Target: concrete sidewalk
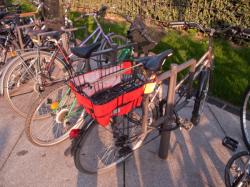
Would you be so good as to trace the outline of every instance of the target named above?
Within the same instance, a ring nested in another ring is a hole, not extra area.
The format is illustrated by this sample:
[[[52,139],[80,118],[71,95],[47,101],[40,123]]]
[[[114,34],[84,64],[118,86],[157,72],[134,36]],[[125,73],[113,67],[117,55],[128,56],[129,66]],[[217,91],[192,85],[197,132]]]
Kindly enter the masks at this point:
[[[138,186],[172,187],[189,186],[195,187],[208,186],[224,186],[224,169],[225,165],[232,153],[221,144],[221,140],[225,136],[218,123],[219,122],[229,135],[240,141],[240,146],[238,150],[245,149],[242,139],[240,127],[239,117],[220,109],[213,105],[207,104],[202,118],[201,125],[188,132],[184,130],[178,130],[172,133],[170,150],[168,160],[163,160],[159,159],[158,155],[159,138],[140,149],[122,165],[108,173],[100,175],[88,175],[79,173],[76,169],[72,158],[63,156],[64,151],[70,142],[68,141],[53,147],[47,148],[36,147],[29,143],[23,132],[24,126],[24,120],[13,113],[4,100],[0,97],[0,187],[29,186],[94,186],[127,186],[131,187]],[[185,115],[190,114],[191,108],[187,107],[181,112]],[[216,118],[211,112],[212,111],[216,116]]]

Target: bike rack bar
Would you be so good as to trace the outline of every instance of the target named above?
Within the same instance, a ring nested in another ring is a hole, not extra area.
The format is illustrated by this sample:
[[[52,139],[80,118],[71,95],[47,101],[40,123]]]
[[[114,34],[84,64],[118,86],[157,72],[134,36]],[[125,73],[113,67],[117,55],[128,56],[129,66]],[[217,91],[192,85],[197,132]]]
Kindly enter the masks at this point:
[[[157,77],[157,81],[162,81],[169,78],[169,83],[167,97],[167,103],[165,111],[166,111],[165,115],[155,122],[156,125],[160,123],[163,127],[164,126],[170,125],[173,119],[174,107],[175,96],[176,92],[176,88],[181,86],[180,85],[184,82],[182,80],[177,86],[177,74],[187,68],[190,67],[189,71],[190,71],[191,75],[189,89],[192,89],[192,86],[193,76],[195,72],[196,64],[197,64],[195,59],[192,59],[180,65],[175,64],[171,64],[171,68],[168,72],[163,73]],[[160,132],[161,136],[159,150],[158,154],[161,159],[167,159],[168,155],[168,152],[170,143],[171,131],[162,131],[164,132]],[[199,61],[204,61],[204,60],[208,55],[208,53],[202,57],[204,59]]]
[[[34,17],[35,19],[36,12],[27,12],[25,13],[21,13],[20,12],[19,17],[23,18],[24,17]]]
[[[24,48],[24,44],[22,38],[22,31],[20,30],[28,28],[33,27],[36,25],[34,24],[31,24],[27,25],[17,26],[17,28],[16,28],[19,41],[19,43],[22,50]]]
[[[171,64],[171,70],[170,68],[171,75],[169,80],[169,84],[167,98],[166,114],[164,114],[168,117],[172,117],[170,119],[172,118],[174,104],[175,94],[175,90],[177,78],[178,69],[178,65],[174,64]],[[160,141],[159,152],[158,154],[161,159],[166,159],[168,156],[168,151],[170,142],[171,132],[169,131],[164,131],[162,132],[161,133],[161,137]],[[169,125],[167,124],[171,123],[171,120],[168,120],[161,126],[165,125]]]

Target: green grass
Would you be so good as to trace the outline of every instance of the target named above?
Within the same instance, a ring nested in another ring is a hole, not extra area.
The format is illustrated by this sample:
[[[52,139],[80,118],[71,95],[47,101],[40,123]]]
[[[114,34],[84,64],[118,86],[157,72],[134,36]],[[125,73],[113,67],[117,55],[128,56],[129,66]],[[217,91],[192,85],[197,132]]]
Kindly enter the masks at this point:
[[[214,47],[215,63],[215,67],[213,77],[213,82],[211,86],[211,94],[216,97],[220,98],[233,104],[239,106],[241,103],[243,93],[248,84],[250,84],[250,47],[241,47],[234,45],[228,41],[221,39],[214,39],[213,45]],[[180,64],[192,58],[198,59],[206,52],[208,45],[208,40],[199,33],[193,30],[185,31],[181,31],[169,30],[159,43],[153,50],[156,54],[170,48],[174,50],[174,55],[169,58],[165,64],[164,68],[166,71],[171,63],[175,63]],[[106,32],[112,32],[125,35],[129,26],[124,23],[116,23],[102,20],[101,22]],[[87,25],[88,29],[88,33],[90,33],[94,30],[95,26],[94,21],[88,18],[85,22],[77,23],[78,26],[83,24]]]
[[[31,12],[36,10],[37,9],[33,6],[35,5],[32,5],[30,0],[7,0],[7,4],[18,4],[20,5],[23,12]]]
[[[240,105],[245,88],[250,84],[250,47],[241,47],[232,45],[231,43],[222,39],[215,39],[214,42],[215,66],[212,86],[211,91],[212,95],[236,105]],[[156,53],[163,51],[170,48],[174,50],[174,55],[170,57],[164,67],[167,71],[169,64],[174,63],[180,64],[192,58],[199,59],[207,49],[207,38],[201,37],[197,37],[198,33],[192,30],[184,32],[169,30],[153,51]],[[77,34],[78,38],[82,39],[92,32],[93,32],[96,26],[92,18],[87,18],[83,20],[75,20],[80,15],[77,13],[71,13],[71,16],[76,26],[81,26],[85,25],[87,28],[87,34],[79,30]],[[122,22],[118,23],[102,20],[101,21],[105,32],[112,32],[125,35],[128,28],[128,25]],[[20,3],[24,11],[34,11],[34,7],[26,2],[29,0],[19,0]]]
[[[215,39],[213,45],[214,49],[215,61],[215,67],[213,76],[213,80],[211,90],[212,95],[239,106],[242,100],[242,95],[247,86],[250,82],[250,47],[235,47],[227,41],[220,39]],[[196,39],[197,32],[196,34],[191,32],[183,34],[175,31],[169,31],[167,35],[163,38],[159,44],[154,50],[155,52],[159,52],[164,50],[170,48],[174,50],[174,55],[167,61],[170,63],[175,63],[179,64],[191,58],[199,59],[204,53],[207,49],[207,39]]]

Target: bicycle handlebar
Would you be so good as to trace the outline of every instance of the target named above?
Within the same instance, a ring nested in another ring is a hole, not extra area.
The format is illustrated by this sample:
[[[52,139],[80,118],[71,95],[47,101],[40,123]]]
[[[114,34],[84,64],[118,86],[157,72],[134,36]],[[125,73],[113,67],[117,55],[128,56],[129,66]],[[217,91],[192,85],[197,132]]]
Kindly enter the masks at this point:
[[[134,24],[133,23],[134,23],[132,19],[127,15],[128,16],[123,16],[126,20],[128,22],[131,24],[133,24],[134,28],[135,27],[134,29],[139,31],[145,39],[154,44],[157,44],[157,42],[150,37],[147,33],[147,29],[146,28],[142,28],[140,25]]]
[[[201,24],[194,22],[190,22],[180,21],[182,22],[176,21],[177,22],[173,21],[174,22],[170,22],[169,21],[168,26],[172,27],[176,27],[180,26],[184,27],[188,29],[193,29],[191,28],[197,29],[202,32],[205,33],[210,34],[208,35],[213,36],[214,33],[221,34],[219,33],[224,33],[229,30],[232,29],[232,26],[228,27],[224,29],[217,29],[217,30],[213,28],[204,28]]]
[[[87,13],[83,14],[82,13],[80,17],[75,20],[78,20],[82,18],[85,18],[91,16],[95,17],[105,15],[108,8],[107,6],[101,6],[101,7],[98,11],[91,13]]]

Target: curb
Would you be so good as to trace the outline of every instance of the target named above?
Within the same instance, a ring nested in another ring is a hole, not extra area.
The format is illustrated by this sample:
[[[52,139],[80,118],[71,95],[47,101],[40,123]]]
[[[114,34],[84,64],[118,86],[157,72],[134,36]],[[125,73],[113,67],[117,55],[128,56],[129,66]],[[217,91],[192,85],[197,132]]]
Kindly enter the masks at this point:
[[[216,106],[219,108],[224,110],[235,115],[240,116],[240,109],[241,111],[240,107],[235,106],[231,104],[220,99],[216,98],[212,96],[208,96],[207,101],[207,102]]]

